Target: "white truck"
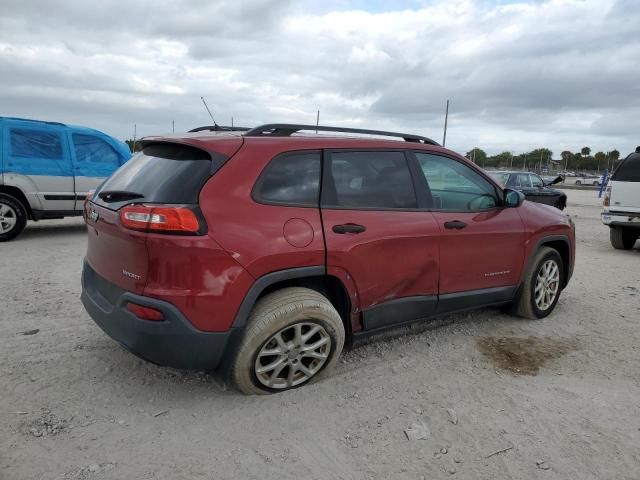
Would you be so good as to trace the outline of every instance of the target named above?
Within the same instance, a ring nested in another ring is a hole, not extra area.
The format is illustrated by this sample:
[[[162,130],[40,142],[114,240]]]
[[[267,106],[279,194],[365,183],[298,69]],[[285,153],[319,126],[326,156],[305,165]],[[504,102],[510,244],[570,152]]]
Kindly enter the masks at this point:
[[[640,145],[635,151],[623,160],[613,173],[605,191],[603,211],[601,217],[604,224],[610,227],[610,240],[613,247],[617,249],[631,250],[640,236]]]

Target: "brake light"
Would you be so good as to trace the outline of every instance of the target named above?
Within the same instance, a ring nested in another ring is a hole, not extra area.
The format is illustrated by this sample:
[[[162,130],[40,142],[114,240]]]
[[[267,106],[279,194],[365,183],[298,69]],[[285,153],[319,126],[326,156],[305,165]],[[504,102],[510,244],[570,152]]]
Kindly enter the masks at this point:
[[[127,309],[138,317],[144,320],[155,321],[161,321],[165,319],[162,312],[154,308],[140,305],[133,303],[129,302],[125,305]]]
[[[141,205],[131,205],[123,207],[120,211],[120,219],[123,226],[129,229],[152,232],[167,233],[176,233],[195,234],[199,233],[201,228],[199,220],[194,211],[187,207],[181,206],[157,205]]]
[[[92,198],[93,198],[94,190],[89,190],[91,191],[88,191],[83,202],[83,208],[85,219],[87,218],[88,209],[88,205]]]
[[[607,206],[606,207],[610,206],[611,186],[612,185],[608,185],[606,188],[603,201],[603,206]]]

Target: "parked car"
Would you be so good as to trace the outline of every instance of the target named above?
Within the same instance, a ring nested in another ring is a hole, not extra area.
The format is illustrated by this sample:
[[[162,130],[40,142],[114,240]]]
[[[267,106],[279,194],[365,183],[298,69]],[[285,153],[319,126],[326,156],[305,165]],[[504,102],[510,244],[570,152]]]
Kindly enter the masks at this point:
[[[125,162],[130,158],[131,154],[127,145],[103,133],[93,129],[59,123],[4,117],[0,117],[0,242],[13,239],[23,231],[28,220],[57,219],[69,216],[78,216],[82,214],[82,204],[87,192],[95,188]]]
[[[577,185],[587,185],[600,186],[603,181],[603,176],[591,175],[584,175],[576,178],[575,183]]]
[[[549,186],[562,182],[563,178],[558,176],[546,181],[538,175],[534,173],[513,171],[501,171],[499,172],[490,172],[490,175],[498,181],[502,185],[509,188],[520,191],[525,195],[526,199],[535,202],[550,205],[562,210],[566,207],[567,197],[565,193],[559,190],[553,189]]]
[[[476,165],[425,137],[387,132],[271,123],[242,132],[201,132],[180,136],[143,138],[143,150],[98,188],[85,204],[88,244],[82,277],[82,302],[93,320],[108,334],[136,355],[159,365],[224,372],[243,393],[274,393],[303,385],[333,367],[345,344],[382,330],[452,312],[490,305],[511,305],[520,316],[536,319],[550,315],[574,271],[575,231],[571,219],[560,211],[525,201],[523,193],[500,186]],[[370,135],[357,137],[301,134],[308,130]],[[371,138],[372,134],[396,137],[392,139]]]
[[[610,227],[610,240],[613,248],[631,250],[640,236],[640,145],[636,150],[622,161],[613,173],[605,191],[602,216],[602,222]]]

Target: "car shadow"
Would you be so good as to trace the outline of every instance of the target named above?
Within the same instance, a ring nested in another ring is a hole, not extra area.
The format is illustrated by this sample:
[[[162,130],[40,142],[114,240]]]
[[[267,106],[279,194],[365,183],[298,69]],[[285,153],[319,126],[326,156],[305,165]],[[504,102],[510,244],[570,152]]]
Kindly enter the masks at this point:
[[[35,225],[30,223],[27,227],[16,239],[18,242],[22,239],[63,236],[70,235],[77,235],[86,233],[86,225],[83,223],[78,223],[61,225],[49,224]]]

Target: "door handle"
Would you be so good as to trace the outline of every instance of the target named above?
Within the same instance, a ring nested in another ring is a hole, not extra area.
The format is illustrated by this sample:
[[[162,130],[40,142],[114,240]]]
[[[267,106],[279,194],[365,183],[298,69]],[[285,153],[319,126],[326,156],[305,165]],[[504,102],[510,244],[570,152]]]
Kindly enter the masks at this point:
[[[346,223],[348,224],[334,225],[332,228],[333,232],[339,234],[343,234],[352,233],[357,234],[366,231],[366,227],[357,224],[351,223]]]
[[[459,230],[464,228],[468,225],[465,222],[457,220],[452,220],[454,221],[449,221],[444,223],[444,227],[447,229],[454,229]]]

